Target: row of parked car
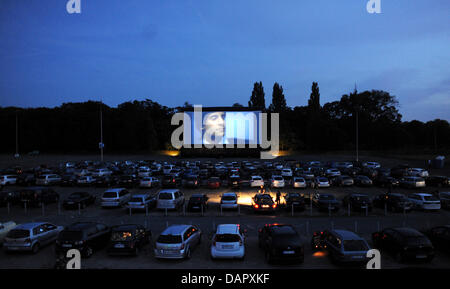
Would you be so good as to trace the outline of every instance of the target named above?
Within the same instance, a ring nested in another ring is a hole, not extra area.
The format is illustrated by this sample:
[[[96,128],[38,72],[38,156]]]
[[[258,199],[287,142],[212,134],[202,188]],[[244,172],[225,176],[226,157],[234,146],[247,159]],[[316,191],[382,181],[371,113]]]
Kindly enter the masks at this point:
[[[29,251],[35,254],[44,246],[54,244],[56,253],[64,258],[65,253],[71,249],[78,249],[85,258],[91,257],[97,251],[106,248],[109,255],[124,254],[138,255],[140,250],[150,243],[156,258],[173,259],[189,259],[194,249],[202,243],[203,233],[197,225],[172,225],[163,230],[153,243],[152,231],[139,224],[128,224],[109,227],[105,224],[94,222],[77,222],[65,227],[44,222],[15,225],[13,221],[5,224],[0,224],[0,239],[6,252],[21,251]],[[412,228],[388,228],[372,234],[372,246],[392,255],[400,262],[411,260],[419,260],[430,261],[434,258],[436,248],[450,253],[450,225],[434,227],[424,232],[420,232]],[[263,252],[266,260],[269,264],[278,261],[293,261],[301,263],[304,261],[304,244],[300,235],[292,225],[275,223],[265,225],[258,229],[258,245]],[[371,248],[366,240],[355,233],[347,230],[327,230],[314,232],[310,244],[313,251],[326,250],[334,263],[367,263],[368,258],[366,254]],[[246,249],[247,230],[242,228],[241,224],[222,224],[217,226],[216,230],[210,239],[210,255],[211,259],[230,258],[243,260],[246,255]]]
[[[279,188],[290,185],[296,188],[342,186],[370,186],[374,185],[383,186],[426,187],[424,186],[448,187],[450,183],[449,177],[443,176],[430,176],[427,170],[420,168],[413,168],[405,164],[390,168],[383,168],[378,162],[324,162],[312,161],[308,162],[290,161],[279,162],[241,161],[227,162],[197,161],[157,162],[152,160],[135,162],[97,162],[65,163],[56,168],[50,168],[42,166],[25,170],[17,167],[4,170],[0,174],[0,185],[50,185],[73,186],[93,186],[108,187],[112,186],[135,187],[148,187],[157,186],[174,187],[183,186],[195,188],[204,185],[214,188],[222,186],[231,186],[238,187],[243,183],[250,183],[250,186],[259,186],[260,181]]]

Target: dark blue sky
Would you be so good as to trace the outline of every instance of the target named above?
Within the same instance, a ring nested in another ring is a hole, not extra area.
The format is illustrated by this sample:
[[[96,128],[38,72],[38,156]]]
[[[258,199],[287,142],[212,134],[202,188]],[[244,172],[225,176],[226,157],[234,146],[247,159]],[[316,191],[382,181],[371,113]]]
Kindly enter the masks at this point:
[[[319,82],[322,103],[336,100],[353,89],[355,82],[359,91],[370,89],[385,90],[398,97],[401,112],[406,120],[450,119],[450,0],[381,0],[383,14],[367,14],[365,0],[312,0],[308,1],[292,0],[178,0],[82,0],[82,13],[77,15],[66,13],[66,0],[0,0],[0,105],[29,107],[44,106],[57,106],[63,103],[103,99],[106,104],[113,106],[129,100],[149,98],[167,106],[181,106],[185,101],[206,106],[226,106],[237,102],[246,105],[255,81],[262,81],[266,92],[266,104],[270,103],[273,83],[278,82],[283,86],[288,106],[306,105],[313,80]]]

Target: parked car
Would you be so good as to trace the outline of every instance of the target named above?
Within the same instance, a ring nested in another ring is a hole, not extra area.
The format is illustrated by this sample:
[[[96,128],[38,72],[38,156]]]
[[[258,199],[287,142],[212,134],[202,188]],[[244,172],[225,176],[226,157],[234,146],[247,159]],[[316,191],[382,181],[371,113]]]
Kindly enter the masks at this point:
[[[110,255],[138,255],[139,251],[152,241],[152,235],[150,230],[145,229],[143,225],[129,224],[124,225],[119,225],[111,227],[111,235],[109,243],[107,246],[107,253]]]
[[[350,176],[344,175],[340,175],[342,176],[338,176],[336,181],[336,185],[341,186],[350,186],[354,185],[354,180]]]
[[[387,206],[387,210],[397,212],[408,212],[412,210],[412,204],[405,195],[397,193],[391,193],[389,194],[381,194],[376,197],[375,198],[373,202],[375,207],[381,208],[385,209],[385,205]]]
[[[239,188],[240,186],[240,176],[238,175],[231,175],[229,179],[229,183],[232,188]]]
[[[392,177],[383,175],[378,177],[375,180],[375,184],[382,187],[396,187],[400,185],[400,182],[396,179]]]
[[[329,256],[334,263],[340,263],[338,264],[347,263],[366,264],[370,259],[366,257],[367,251],[371,249],[365,239],[350,231],[346,230],[329,230],[324,231],[318,231],[314,232],[311,243],[313,251],[322,250],[326,250]]]
[[[268,263],[271,263],[275,261],[293,261],[301,263],[304,261],[304,246],[298,233],[291,225],[279,224],[267,224],[258,230],[258,244],[260,248],[262,248],[265,254],[265,258]]]
[[[446,209],[450,209],[450,192],[443,192],[439,193],[439,200],[440,198],[442,208]]]
[[[369,196],[365,194],[356,193],[352,193],[348,195],[346,195],[343,199],[343,206],[346,207],[349,205],[352,210],[357,211],[365,211],[366,209],[370,212],[371,211],[373,206],[372,201]]]
[[[210,255],[212,259],[231,259],[235,258],[243,260],[245,256],[245,231],[240,228],[242,227],[238,224],[222,224],[218,225],[215,233],[212,238],[212,242],[210,251]]]
[[[17,225],[16,223],[12,221],[7,221],[9,222],[0,223],[0,245],[2,245],[4,240],[4,239],[8,233],[10,231],[16,227]]]
[[[171,175],[164,175],[161,182],[162,186],[162,187],[169,188],[174,188],[179,184],[179,180],[173,176]]]
[[[133,175],[121,175],[116,181],[116,185],[122,187],[131,188],[137,185],[138,183],[138,182],[137,178]]]
[[[411,176],[415,176],[425,178],[427,178],[429,175],[428,171],[424,169],[420,168],[410,168],[407,170],[407,174]]]
[[[59,202],[60,195],[51,188],[41,187],[30,187],[25,189],[20,192],[20,197],[22,205],[26,202],[27,206],[34,207],[42,206],[42,204],[47,204]]]
[[[326,188],[330,187],[330,184],[328,178],[324,177],[316,177],[315,180],[315,187],[320,188]]]
[[[373,182],[372,181],[369,177],[362,175],[357,175],[354,177],[354,181],[355,185],[360,186],[372,186]]]
[[[208,207],[208,202],[207,204],[208,198],[206,194],[193,194],[189,199],[187,207],[188,211],[197,211],[206,210]]]
[[[293,173],[291,169],[289,168],[283,168],[281,171],[281,176],[285,178],[290,179],[293,175]]]
[[[238,209],[238,196],[236,193],[232,192],[227,192],[229,193],[225,193],[221,196],[220,205],[221,209]]]
[[[43,174],[45,175],[38,176],[36,179],[36,185],[45,185],[43,186],[52,185],[56,185],[60,183],[61,181],[61,177],[55,174]]]
[[[430,229],[425,232],[425,234],[429,239],[432,243],[434,248],[443,251],[447,253],[450,253],[450,225],[446,225],[442,226],[438,226]]]
[[[80,186],[89,186],[95,184],[96,180],[93,176],[85,175],[86,176],[82,176],[77,179],[77,184]]]
[[[431,261],[434,257],[434,247],[428,238],[423,234],[412,228],[406,228],[389,228],[385,229],[380,232],[376,232],[372,234],[372,240],[375,248],[381,250],[381,254],[386,252],[394,256],[398,262],[401,262],[409,260],[418,260]]]
[[[98,251],[106,247],[110,239],[111,231],[109,227],[104,224],[95,222],[77,222],[68,226],[60,232],[56,241],[55,250],[57,254],[65,254],[68,250],[73,249],[79,250],[82,256],[88,258],[96,251]]]
[[[95,203],[96,197],[93,195],[87,192],[74,192],[76,193],[71,193],[68,197],[68,198],[63,201],[63,207],[66,209],[76,209],[80,208],[83,209],[89,205],[90,205]]]
[[[302,177],[294,177],[293,180],[293,184],[292,182],[293,188],[306,188],[308,186],[306,180]]]
[[[75,185],[76,183],[77,185],[77,180],[78,180],[76,175],[72,174],[64,174],[63,176],[62,174],[60,185],[66,187],[70,187]]]
[[[156,258],[177,259],[189,259],[194,248],[200,244],[202,235],[201,230],[197,226],[191,225],[171,225],[163,231],[157,239],[155,244],[154,253]]]
[[[155,207],[157,202],[156,200],[156,196],[152,194],[148,193],[140,193],[136,194],[133,194],[128,202],[126,206],[128,209],[137,210],[143,210],[153,208]]]
[[[250,185],[250,187],[263,187],[264,185],[264,181],[262,177],[260,176],[251,176]]]
[[[36,182],[36,176],[35,178],[34,174],[28,174],[24,173],[22,174],[17,176],[16,185],[23,186],[30,186],[35,184]]]
[[[312,198],[313,205],[321,211],[326,211],[330,210],[335,211],[339,210],[339,203],[334,195],[329,193],[315,193]]]
[[[221,185],[221,181],[219,177],[211,177],[208,181],[208,188],[212,189],[216,189],[220,187]]]
[[[377,169],[381,167],[381,165],[377,162],[365,162],[361,164],[363,165],[361,166],[370,168],[374,169]]]
[[[2,186],[8,185],[12,185],[16,184],[17,180],[17,176],[15,175],[1,175],[0,178],[0,185],[4,185]]]
[[[106,176],[96,177],[96,181],[94,182],[94,186],[97,187],[109,187],[113,186],[117,184],[116,178],[114,176],[110,175],[104,175]]]
[[[421,188],[426,186],[425,181],[423,178],[419,177],[405,177],[401,179],[400,180],[400,184],[402,187],[409,188]]]
[[[197,175],[188,175],[185,180],[184,185],[185,187],[192,188],[198,188],[200,184],[200,181]]]
[[[112,188],[114,189],[109,189],[104,192],[102,196],[101,203],[101,207],[105,208],[106,207],[121,207],[123,206],[130,200],[131,196],[130,192],[124,188]]]
[[[293,206],[294,208],[295,209],[305,210],[305,200],[303,196],[298,193],[289,193],[283,196],[286,202],[286,209],[289,210],[291,210]]]
[[[63,230],[63,226],[57,226],[53,224],[45,222],[38,222],[36,223],[27,223],[16,226],[15,228],[9,231],[4,239],[3,246],[7,252],[16,251],[29,251],[35,254],[43,247],[52,243],[55,241],[59,233],[59,232]]]
[[[269,211],[271,212],[275,211],[277,207],[277,205],[269,194],[257,194],[252,198],[253,204],[252,206],[255,213],[256,212]]]
[[[157,209],[174,209],[176,210],[183,206],[185,202],[184,194],[179,190],[177,189],[169,189],[167,190],[161,190],[157,195]]]
[[[273,175],[271,179],[271,187],[274,188],[284,188],[285,184],[285,181],[283,177],[278,175]]]
[[[427,186],[442,187],[449,187],[450,185],[450,177],[444,176],[431,176],[426,179],[426,184]]]
[[[341,175],[341,173],[339,169],[334,168],[330,168],[325,171],[325,175],[328,177],[336,177]]]
[[[101,168],[99,169],[93,170],[92,172],[92,176],[95,177],[99,177],[108,176],[112,174],[113,172],[110,170],[105,168]]]
[[[441,207],[440,200],[435,196],[431,194],[423,193],[413,193],[408,196],[409,201],[412,203],[414,209],[425,210],[439,210]]]

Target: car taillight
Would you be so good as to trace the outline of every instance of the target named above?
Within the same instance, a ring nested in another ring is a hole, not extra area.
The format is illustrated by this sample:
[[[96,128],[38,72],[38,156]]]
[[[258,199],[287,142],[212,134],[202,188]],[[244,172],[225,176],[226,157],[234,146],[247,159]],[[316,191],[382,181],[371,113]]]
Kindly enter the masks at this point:
[[[260,205],[256,204],[255,203],[254,208],[259,208],[259,206]]]
[[[276,208],[277,204],[275,203],[271,206],[274,208]]]

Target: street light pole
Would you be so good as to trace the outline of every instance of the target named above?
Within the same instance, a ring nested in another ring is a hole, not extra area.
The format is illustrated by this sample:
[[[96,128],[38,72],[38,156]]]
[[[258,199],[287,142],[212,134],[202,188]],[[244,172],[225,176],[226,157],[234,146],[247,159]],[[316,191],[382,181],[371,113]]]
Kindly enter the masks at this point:
[[[102,111],[102,101],[101,99],[100,108],[100,145],[99,143],[101,158],[101,162],[103,162],[103,146],[104,148],[103,139],[103,128]]]
[[[18,113],[16,110],[16,148],[15,152],[16,151],[14,156],[15,158],[19,158],[20,155],[19,154],[18,136]]]

